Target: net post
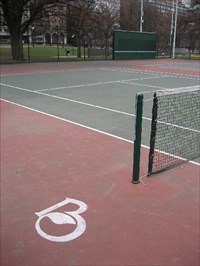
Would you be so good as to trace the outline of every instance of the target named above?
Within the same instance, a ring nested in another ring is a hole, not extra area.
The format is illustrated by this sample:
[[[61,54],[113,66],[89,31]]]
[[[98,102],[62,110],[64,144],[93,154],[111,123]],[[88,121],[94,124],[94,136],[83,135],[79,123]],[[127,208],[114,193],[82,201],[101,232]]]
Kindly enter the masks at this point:
[[[138,93],[137,95],[136,93],[136,102],[135,107],[136,111],[135,124],[135,133],[134,146],[133,165],[132,183],[136,184],[140,183],[139,179],[140,167],[140,155],[141,147],[142,129],[142,122],[143,104],[143,95],[142,93]]]
[[[157,127],[157,118],[158,102],[157,95],[158,94],[154,93],[153,103],[152,112],[151,133],[150,136],[150,145],[149,154],[148,171],[148,175],[151,175],[153,170],[154,151],[155,147],[155,142]]]

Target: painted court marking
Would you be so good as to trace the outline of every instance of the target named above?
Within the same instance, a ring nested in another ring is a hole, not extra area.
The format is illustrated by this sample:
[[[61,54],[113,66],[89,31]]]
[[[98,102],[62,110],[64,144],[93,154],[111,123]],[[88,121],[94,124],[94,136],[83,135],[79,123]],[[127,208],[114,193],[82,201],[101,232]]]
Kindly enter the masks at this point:
[[[137,78],[122,80],[111,81],[105,82],[94,83],[84,84],[71,85],[71,86],[60,87],[44,89],[36,90],[34,91],[41,92],[46,91],[57,90],[71,88],[88,87],[92,86],[96,86],[109,84],[116,83],[120,83],[137,80],[144,80],[160,78],[160,76],[153,76],[153,77]],[[126,83],[129,84],[133,84],[131,83]]]
[[[176,62],[176,64],[172,66],[171,64],[170,68],[179,69],[180,69],[181,66],[181,69],[192,70],[197,70],[197,69],[196,67],[187,65],[188,66],[184,66],[181,64],[177,64]],[[148,64],[144,66],[158,67],[169,68],[169,66],[165,64]]]
[[[50,114],[45,112],[40,111],[36,109],[35,109],[15,103],[14,102],[3,99],[1,99],[1,100],[12,104],[29,110],[42,114],[43,114],[56,119],[79,126],[93,131],[102,134],[107,135],[107,136],[115,138],[129,143],[133,144],[133,141],[132,141],[128,139],[123,138],[116,135],[111,134],[107,132],[103,131],[87,126],[83,124],[82,124],[69,120],[53,115]],[[198,166],[200,166],[200,163],[193,161],[188,161],[188,162]],[[149,149],[149,147],[145,145],[141,144],[141,148],[142,147],[146,149]]]
[[[135,117],[134,116],[136,115],[125,112],[117,110],[104,107],[80,101],[75,100],[68,98],[66,98],[59,96],[49,94],[38,91],[34,91],[27,89],[26,89],[19,87],[15,87],[15,86],[2,83],[0,83],[0,85],[8,87],[13,88],[24,91],[28,92],[42,95],[58,99],[71,102],[88,106],[95,108],[96,108],[108,111],[122,114]],[[147,120],[149,119],[148,117]]]
[[[50,70],[41,70],[40,72],[36,71],[29,72],[25,73],[24,72],[22,73],[14,73],[4,74],[0,75],[2,77],[18,76],[23,75],[21,76],[28,75],[32,75],[37,74],[37,75],[41,74],[41,75],[45,74],[54,73],[71,72],[81,71],[86,70],[96,70],[93,68],[82,68],[78,69],[66,69]]]
[[[199,80],[199,76],[190,74],[185,74],[177,73],[177,74],[166,72],[159,72],[155,70],[146,70],[148,69],[143,70],[127,68],[112,67],[114,68],[101,68],[103,69],[113,71],[121,72],[130,73],[146,74],[155,75],[155,74],[163,76],[164,75],[165,77],[182,78],[186,79]]]
[[[86,223],[85,221],[80,214],[86,211],[88,207],[85,203],[79,200],[74,199],[70,198],[66,198],[65,200],[58,203],[54,205],[39,212],[35,212],[35,214],[39,217],[35,224],[35,228],[37,232],[39,235],[47,240],[57,242],[67,242],[75,239],[82,235],[85,231],[86,229]],[[58,225],[68,224],[72,224],[76,225],[76,227],[72,232],[65,235],[58,236],[50,235],[43,231],[43,230],[40,223],[43,218],[48,218],[54,223]],[[55,212],[54,211],[61,207],[71,203],[79,206],[79,208],[73,211]]]
[[[80,101],[74,100],[69,98],[65,98],[60,96],[53,95],[38,91],[33,91],[31,90],[18,87],[1,83],[0,83],[1,85],[13,88],[20,90],[23,90],[29,92],[46,96],[54,98],[61,100],[72,102],[83,105],[104,110],[117,113],[124,115],[135,117],[135,114],[133,114],[117,110],[92,104]],[[194,129],[188,128],[174,124],[163,122],[165,121],[159,121],[159,120],[156,122],[172,126],[178,128],[200,133],[200,131]],[[145,117],[143,115],[143,119],[149,121],[151,121],[151,118]],[[191,88],[194,87],[196,88],[198,86],[191,86]],[[165,87],[164,89],[166,89]]]

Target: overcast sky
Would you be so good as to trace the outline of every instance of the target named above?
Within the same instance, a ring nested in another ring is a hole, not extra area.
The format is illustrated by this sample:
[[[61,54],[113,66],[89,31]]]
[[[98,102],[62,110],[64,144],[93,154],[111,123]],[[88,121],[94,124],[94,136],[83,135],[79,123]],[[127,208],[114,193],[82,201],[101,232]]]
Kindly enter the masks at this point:
[[[191,4],[191,0],[182,0],[182,3],[186,5],[187,6]]]

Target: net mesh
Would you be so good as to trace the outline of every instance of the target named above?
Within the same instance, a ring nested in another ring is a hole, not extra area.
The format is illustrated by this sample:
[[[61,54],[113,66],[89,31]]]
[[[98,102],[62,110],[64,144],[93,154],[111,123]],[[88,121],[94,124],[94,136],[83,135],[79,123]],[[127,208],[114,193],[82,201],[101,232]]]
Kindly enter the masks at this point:
[[[148,174],[155,173],[165,169],[195,158],[200,157],[200,86],[193,87],[181,88],[171,90],[157,91],[154,95],[154,102],[152,112],[151,136],[150,141],[149,163]]]

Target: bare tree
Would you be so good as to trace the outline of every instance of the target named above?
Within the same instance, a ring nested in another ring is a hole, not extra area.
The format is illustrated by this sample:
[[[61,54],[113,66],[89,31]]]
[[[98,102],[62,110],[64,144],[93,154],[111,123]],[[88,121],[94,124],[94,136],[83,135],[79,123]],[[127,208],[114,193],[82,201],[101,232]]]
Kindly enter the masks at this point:
[[[130,0],[120,0],[120,27],[122,30],[137,31],[139,30],[140,12],[140,3],[138,0],[134,1]]]
[[[77,56],[81,58],[81,45],[83,41],[85,42],[86,37],[88,30],[88,25],[90,24],[91,16],[92,13],[95,7],[95,0],[83,0],[85,1],[79,0],[69,0],[67,3],[67,25],[70,30],[70,32],[76,40],[77,44]]]
[[[153,32],[157,33],[158,39],[158,49],[162,50],[166,50],[166,49],[170,50],[170,41],[171,19],[171,14],[166,12],[164,14],[159,11],[156,5],[152,2],[148,2],[144,1],[144,16],[143,31],[146,32]],[[120,21],[120,25],[122,30],[128,30],[139,31],[140,25],[140,4],[141,4],[140,0],[121,0]]]
[[[144,6],[144,19],[143,30],[147,32],[156,32],[159,28],[160,23],[160,19],[159,12],[157,10],[156,6],[151,3],[145,3]]]
[[[12,55],[13,59],[17,61],[22,61],[24,58],[23,54],[23,50],[22,37],[25,32],[27,32],[29,27],[38,16],[42,14],[43,10],[49,5],[58,4],[60,0],[4,0],[0,0],[0,7],[2,11],[1,14],[5,20],[10,34]]]
[[[113,29],[114,30],[119,28],[119,14],[120,8],[117,0],[98,0],[97,3],[96,9],[94,15],[94,20],[96,24],[97,29],[98,27],[99,36],[103,42],[103,44],[105,47],[106,51],[106,55],[107,55],[109,47],[109,43],[112,38],[113,33]]]
[[[179,42],[182,38],[184,40],[186,45],[185,46],[190,50],[194,50],[197,41],[200,40],[200,18],[199,14],[200,8],[200,1],[198,0],[193,0],[191,4],[191,7],[188,7],[187,12],[185,15],[179,16],[178,21],[178,40]],[[198,47],[197,47],[198,49],[200,48]]]

